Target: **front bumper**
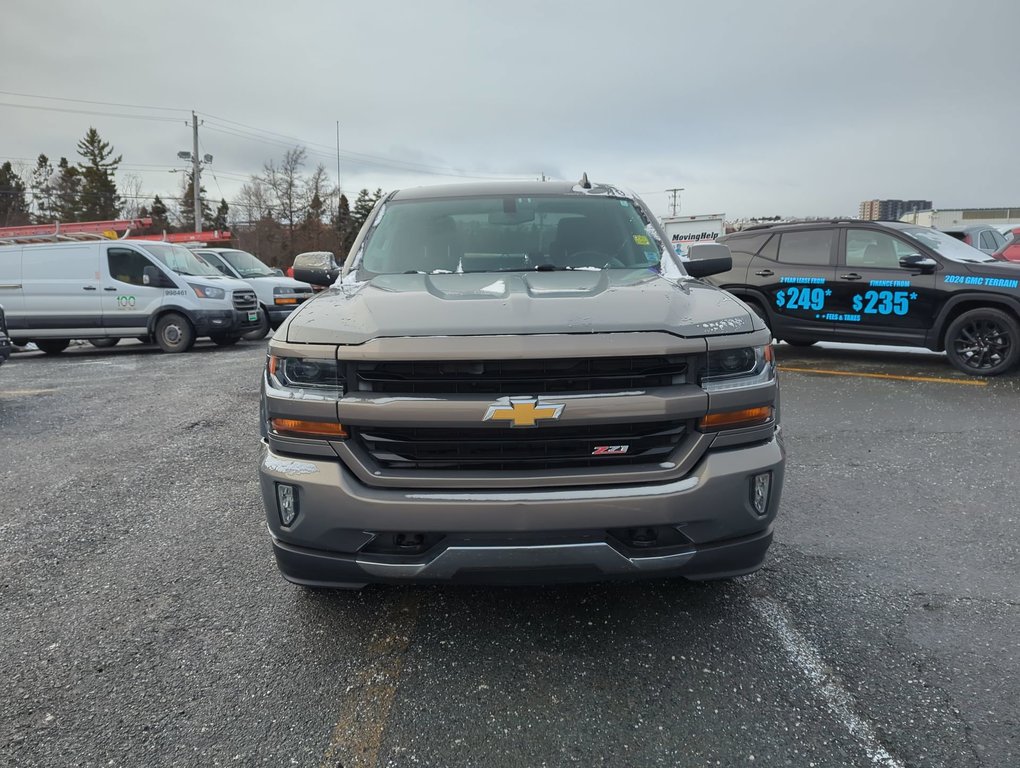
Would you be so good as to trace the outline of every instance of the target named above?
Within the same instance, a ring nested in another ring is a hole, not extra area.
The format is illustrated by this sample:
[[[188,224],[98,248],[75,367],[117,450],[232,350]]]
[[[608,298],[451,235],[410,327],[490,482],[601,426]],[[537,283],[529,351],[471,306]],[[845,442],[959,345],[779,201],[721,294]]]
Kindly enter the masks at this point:
[[[275,329],[291,314],[301,305],[299,304],[284,305],[269,307],[267,312],[269,321],[272,328]]]
[[[533,583],[680,575],[690,579],[721,578],[752,572],[763,564],[782,490],[785,453],[780,437],[753,445],[710,451],[686,477],[667,483],[516,490],[391,488],[363,485],[340,461],[278,455],[264,445],[259,476],[277,563],[286,579],[309,586],[357,586],[370,582],[462,582]],[[414,557],[364,551],[380,536],[411,531],[439,537],[437,543]],[[637,527],[675,530],[682,534],[683,544],[637,551],[614,538],[611,531]],[[276,501],[276,483],[286,483],[297,487],[299,515],[290,527],[281,526]],[[772,472],[771,490],[765,515],[756,514],[750,503],[750,479],[761,472]]]
[[[251,313],[237,310],[194,310],[188,314],[198,336],[240,335],[260,325],[257,316],[259,310],[253,310]],[[255,320],[249,320],[251,314],[256,316]]]

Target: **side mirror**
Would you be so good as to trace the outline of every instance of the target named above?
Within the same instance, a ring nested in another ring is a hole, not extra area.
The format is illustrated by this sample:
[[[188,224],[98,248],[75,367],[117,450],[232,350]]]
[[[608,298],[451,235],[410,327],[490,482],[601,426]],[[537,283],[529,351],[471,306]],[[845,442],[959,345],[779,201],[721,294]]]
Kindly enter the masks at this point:
[[[294,267],[293,272],[294,279],[314,285],[321,286],[328,286],[332,285],[340,274],[340,268],[308,267]]]
[[[716,243],[692,244],[688,249],[688,260],[683,262],[683,267],[691,277],[701,278],[729,271],[733,268],[732,256],[727,245]]]
[[[916,253],[905,255],[900,257],[898,263],[901,268],[918,272],[921,274],[929,274],[934,273],[938,265],[934,259]]]
[[[152,266],[143,266],[143,276],[142,274],[143,285],[149,286],[150,285],[158,285],[159,281],[159,273],[156,267]]]

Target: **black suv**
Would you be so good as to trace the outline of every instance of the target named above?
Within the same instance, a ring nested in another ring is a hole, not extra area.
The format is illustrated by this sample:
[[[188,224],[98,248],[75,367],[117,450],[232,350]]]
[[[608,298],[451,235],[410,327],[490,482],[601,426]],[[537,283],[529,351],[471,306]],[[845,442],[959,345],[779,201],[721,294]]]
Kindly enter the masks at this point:
[[[990,376],[1006,372],[1020,361],[1020,264],[1004,263],[937,230],[907,223],[843,220],[755,226],[720,238],[733,254],[733,269],[708,279],[741,298],[767,321],[775,337],[796,345],[809,345],[821,340],[918,346],[945,352],[953,365],[968,374]]]
[[[10,357],[12,350],[12,346],[7,331],[4,312],[2,307],[0,307],[0,365]]]

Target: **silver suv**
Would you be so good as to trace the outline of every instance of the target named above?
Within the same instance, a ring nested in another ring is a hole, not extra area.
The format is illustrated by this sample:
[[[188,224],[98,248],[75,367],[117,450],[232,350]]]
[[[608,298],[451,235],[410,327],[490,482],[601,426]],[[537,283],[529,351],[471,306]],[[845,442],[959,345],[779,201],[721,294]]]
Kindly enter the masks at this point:
[[[522,583],[658,576],[722,578],[753,572],[764,563],[783,484],[784,452],[778,425],[778,386],[767,327],[743,302],[697,278],[730,268],[728,250],[718,245],[697,247],[722,256],[680,264],[656,220],[640,200],[613,187],[595,185],[582,183],[508,183],[399,190],[382,199],[362,230],[334,286],[295,310],[271,341],[263,383],[261,484],[276,561],[287,580],[308,586],[356,588],[370,582],[461,581]],[[296,269],[297,279],[316,280]]]

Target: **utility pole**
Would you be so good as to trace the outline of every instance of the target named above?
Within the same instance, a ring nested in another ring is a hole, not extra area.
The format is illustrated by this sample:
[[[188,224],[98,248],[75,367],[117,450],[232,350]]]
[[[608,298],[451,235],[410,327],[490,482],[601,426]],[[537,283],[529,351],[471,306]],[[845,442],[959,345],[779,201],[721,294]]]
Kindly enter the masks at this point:
[[[671,201],[670,205],[671,209],[671,215],[676,216],[680,208],[679,195],[680,192],[684,191],[684,188],[671,188],[664,191],[671,194]]]
[[[193,165],[193,194],[194,216],[194,230],[197,234],[202,231],[202,215],[200,199],[200,177],[201,159],[199,155],[198,120],[196,114],[193,110],[192,115],[193,141],[192,159]]]
[[[338,216],[339,218],[340,204],[340,197],[342,196],[341,185],[341,167],[340,144],[340,130],[339,121],[336,121],[336,139],[337,161],[337,182],[338,204]]]

